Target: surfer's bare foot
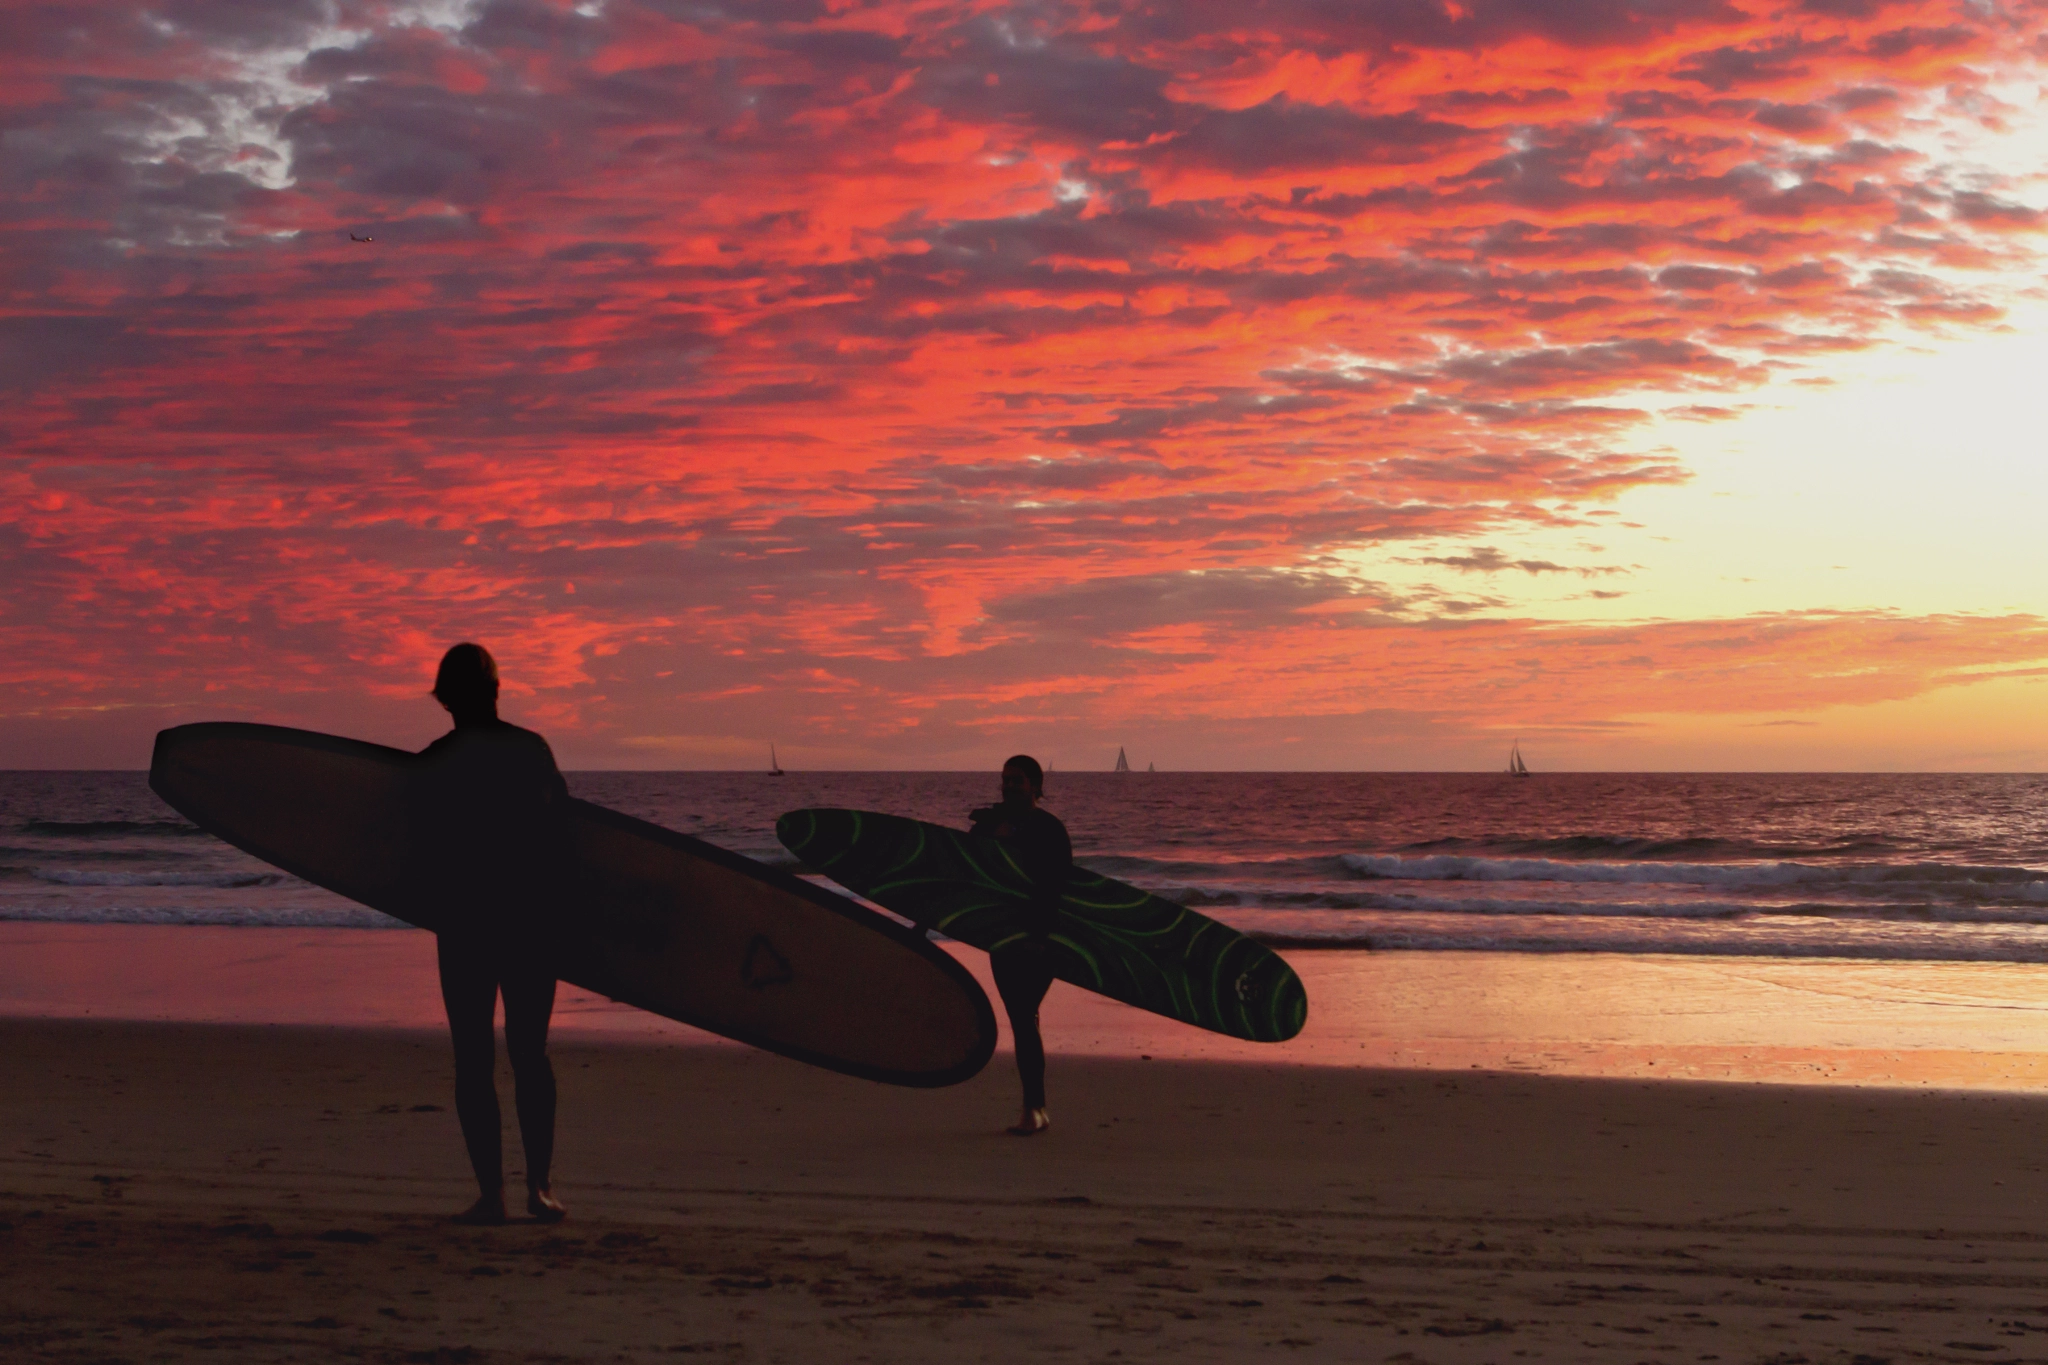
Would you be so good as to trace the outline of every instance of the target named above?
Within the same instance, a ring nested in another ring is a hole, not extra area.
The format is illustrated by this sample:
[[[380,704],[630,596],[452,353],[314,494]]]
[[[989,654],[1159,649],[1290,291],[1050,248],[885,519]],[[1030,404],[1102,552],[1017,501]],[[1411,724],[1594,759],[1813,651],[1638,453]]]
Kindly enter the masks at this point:
[[[467,1226],[495,1226],[504,1224],[507,1220],[506,1206],[501,1192],[495,1195],[482,1195],[471,1207],[451,1218],[454,1223]]]
[[[1034,1136],[1047,1130],[1051,1124],[1045,1108],[1025,1110],[1019,1123],[1010,1127],[1006,1130],[1009,1134],[1022,1137]]]
[[[544,1223],[559,1223],[567,1217],[566,1209],[546,1187],[529,1187],[526,1211],[537,1221]]]

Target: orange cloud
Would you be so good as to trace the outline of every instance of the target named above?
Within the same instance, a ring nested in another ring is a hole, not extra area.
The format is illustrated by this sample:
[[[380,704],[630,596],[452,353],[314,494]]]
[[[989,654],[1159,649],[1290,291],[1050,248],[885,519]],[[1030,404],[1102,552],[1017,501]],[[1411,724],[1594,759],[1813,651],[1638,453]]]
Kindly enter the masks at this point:
[[[1777,378],[1825,379],[1828,358],[1913,331],[1991,323],[2042,225],[2013,189],[1941,157],[1941,129],[2002,119],[1995,83],[2038,63],[2042,7],[1882,0],[1400,4],[1126,5],[889,4],[826,12],[484,0],[459,25],[403,4],[143,7],[112,1],[15,10],[24,40],[1,57],[0,564],[6,571],[0,741],[81,709],[234,706],[361,729],[400,703],[438,641],[488,637],[549,719],[607,762],[684,704],[706,728],[816,735],[875,762],[947,761],[1017,711],[1109,725],[1123,706],[1198,722],[1399,705],[1475,727],[1510,707],[1586,725],[1655,693],[1667,711],[1733,705],[1715,659],[1744,657],[1743,705],[1819,705],[1942,685],[1925,653],[1964,643],[2001,668],[2038,656],[2034,624],[1852,617],[1587,629],[1469,620],[1469,602],[1332,578],[1332,555],[1360,547],[1579,523],[1607,499],[1687,474],[1621,441],[1660,396],[1716,418]],[[1642,639],[1641,667],[1599,661]]]

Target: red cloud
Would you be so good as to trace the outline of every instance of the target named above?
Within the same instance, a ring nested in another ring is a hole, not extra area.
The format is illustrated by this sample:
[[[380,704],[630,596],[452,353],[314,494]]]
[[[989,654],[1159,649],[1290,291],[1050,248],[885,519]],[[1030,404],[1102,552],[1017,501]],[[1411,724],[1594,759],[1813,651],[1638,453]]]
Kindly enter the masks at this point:
[[[1531,625],[1450,627],[1469,604],[1342,596],[1341,622],[1272,636],[1274,604],[1343,548],[1577,521],[1590,504],[1685,471],[1612,445],[1651,392],[1711,395],[1688,411],[1712,417],[1783,366],[1877,343],[1900,329],[1995,321],[2003,271],[2032,260],[2038,211],[1921,151],[1917,129],[1989,114],[1988,81],[2037,60],[2042,9],[1955,3],[1325,4],[1122,6],[894,6],[733,16],[617,0],[585,8],[496,0],[453,30],[387,5],[150,9],[123,2],[14,10],[20,40],[0,60],[0,357],[7,715],[151,702],[291,707],[368,688],[409,696],[436,641],[481,634],[502,645],[557,724],[632,734],[687,694],[655,678],[700,673],[708,725],[745,729],[774,707],[830,730],[845,696],[880,736],[950,705],[956,736],[993,723],[970,699],[1002,684],[1208,717],[1408,690],[1351,662],[1366,647],[1437,677],[1452,639],[1539,650],[1556,671],[1581,637]],[[1864,670],[1785,684],[1787,704],[1936,684],[1888,619],[1833,618],[1780,630],[1874,652]],[[1522,667],[1485,650],[1458,663],[1502,684],[1461,704],[1483,712]],[[1729,701],[1659,673],[1679,709]],[[1161,620],[1131,604],[1157,598],[1214,612]],[[1992,651],[2007,663],[2040,646],[2030,625]],[[1178,662],[1129,676],[1131,651]]]

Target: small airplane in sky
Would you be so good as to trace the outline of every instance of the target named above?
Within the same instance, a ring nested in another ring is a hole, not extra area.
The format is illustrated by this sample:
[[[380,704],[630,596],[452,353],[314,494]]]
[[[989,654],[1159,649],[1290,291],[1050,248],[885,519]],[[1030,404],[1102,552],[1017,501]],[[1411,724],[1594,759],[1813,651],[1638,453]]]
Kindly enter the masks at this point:
[[[356,242],[368,243],[374,241],[374,236],[359,236],[350,230],[349,235],[351,241]]]

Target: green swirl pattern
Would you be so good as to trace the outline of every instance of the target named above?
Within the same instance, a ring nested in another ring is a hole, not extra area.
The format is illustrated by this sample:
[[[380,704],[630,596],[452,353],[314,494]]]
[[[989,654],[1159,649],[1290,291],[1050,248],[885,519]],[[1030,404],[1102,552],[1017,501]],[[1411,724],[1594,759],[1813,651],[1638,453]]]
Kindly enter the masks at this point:
[[[1280,956],[1222,923],[1128,885],[1076,867],[1056,907],[1052,938],[1061,979],[1129,1004],[1227,1035],[1254,1041],[1281,1041],[1297,1035],[1305,1023],[1308,1000],[1299,978]],[[779,841],[809,866],[896,913],[980,949],[993,950],[1024,936],[1024,908],[1035,896],[1032,881],[1004,843],[901,817],[855,810],[816,808],[788,812],[776,822]]]

